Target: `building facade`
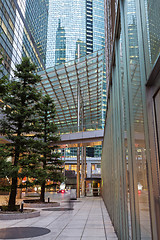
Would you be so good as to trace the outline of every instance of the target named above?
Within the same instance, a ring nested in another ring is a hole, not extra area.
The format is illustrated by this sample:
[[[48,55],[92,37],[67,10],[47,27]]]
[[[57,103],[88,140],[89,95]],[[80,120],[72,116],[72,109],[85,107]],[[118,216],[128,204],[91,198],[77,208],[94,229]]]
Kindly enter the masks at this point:
[[[80,45],[80,56],[84,56],[84,54],[88,54],[101,49],[104,48],[104,4],[103,0],[69,0],[65,1],[55,0],[49,0],[49,16],[48,25],[47,48],[47,57],[46,68],[54,66],[56,59],[56,34],[59,18],[61,23],[65,30],[66,44],[66,62],[71,61],[69,60],[74,60],[77,53],[77,43],[81,44]]]
[[[160,222],[159,187],[159,159],[159,129],[160,125],[159,116],[160,111],[158,107],[160,103],[159,93],[160,83],[160,24],[159,26],[157,15],[160,10],[160,2],[149,0],[105,0],[105,7],[106,54],[107,99],[108,103],[106,116],[105,129],[102,153],[102,189],[103,197],[116,232],[119,239],[132,239],[136,240],[141,239],[160,239],[160,233],[159,226]]]
[[[62,26],[61,28],[61,22],[59,18],[58,27],[56,33],[56,42],[55,57],[55,65],[56,65],[60,64],[65,63],[66,57],[66,43],[65,30]]]
[[[0,0],[0,32],[1,30],[0,42],[1,54],[4,58],[3,62],[3,66],[4,74],[9,74],[12,78],[14,75],[13,70],[15,70],[15,65],[21,61],[22,56],[29,56],[39,69],[43,69],[45,67],[46,55],[47,32],[48,16],[48,0],[43,1],[41,0],[36,1],[24,0]]]

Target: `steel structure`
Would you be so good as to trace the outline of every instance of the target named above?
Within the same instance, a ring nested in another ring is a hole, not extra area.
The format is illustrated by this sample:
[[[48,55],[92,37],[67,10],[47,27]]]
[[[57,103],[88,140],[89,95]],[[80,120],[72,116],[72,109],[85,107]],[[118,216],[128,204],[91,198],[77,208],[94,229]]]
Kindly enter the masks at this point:
[[[44,71],[37,72],[42,78],[40,86],[39,84],[39,89],[48,94],[53,98],[56,108],[57,114],[55,120],[54,120],[59,129],[62,133],[71,132],[77,132],[77,124],[78,108],[77,87],[79,83],[80,89],[80,125],[79,130],[82,131],[89,130],[102,129],[102,105],[104,104],[103,93],[103,87],[104,79],[103,75],[104,71],[104,52],[105,51],[101,50],[94,53],[73,61],[50,68],[49,68]]]

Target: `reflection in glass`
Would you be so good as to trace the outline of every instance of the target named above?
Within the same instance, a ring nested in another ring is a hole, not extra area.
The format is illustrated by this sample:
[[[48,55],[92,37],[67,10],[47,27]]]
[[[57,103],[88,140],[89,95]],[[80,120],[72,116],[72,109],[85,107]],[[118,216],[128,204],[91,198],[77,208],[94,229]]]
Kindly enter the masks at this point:
[[[147,40],[149,56],[149,62],[152,70],[152,68],[155,62],[159,55],[160,51],[160,26],[159,22],[160,10],[160,4],[159,0],[145,0],[145,5],[146,19],[145,23],[147,31]],[[150,73],[148,70],[148,74]]]
[[[151,234],[150,219],[149,210],[148,187],[147,181],[146,162],[145,146],[144,133],[144,121],[143,112],[142,97],[141,78],[140,73],[139,52],[138,47],[137,26],[136,17],[135,0],[128,1],[127,17],[128,27],[129,48],[129,52],[130,82],[132,90],[132,103],[133,119],[134,143],[135,143],[134,150],[132,154],[132,161],[137,162],[132,166],[135,166],[137,183],[138,201],[139,208],[140,222],[141,238],[144,239],[144,238],[151,239]],[[134,199],[135,203],[137,198]]]

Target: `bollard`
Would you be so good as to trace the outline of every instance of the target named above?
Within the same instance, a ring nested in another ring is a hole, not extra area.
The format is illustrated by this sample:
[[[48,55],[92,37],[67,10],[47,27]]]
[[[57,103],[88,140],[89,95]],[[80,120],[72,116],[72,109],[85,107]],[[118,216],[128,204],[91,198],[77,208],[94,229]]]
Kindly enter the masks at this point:
[[[50,198],[48,196],[48,204],[50,202]]]
[[[21,205],[20,212],[22,213],[23,212],[23,208],[24,202],[22,200]]]

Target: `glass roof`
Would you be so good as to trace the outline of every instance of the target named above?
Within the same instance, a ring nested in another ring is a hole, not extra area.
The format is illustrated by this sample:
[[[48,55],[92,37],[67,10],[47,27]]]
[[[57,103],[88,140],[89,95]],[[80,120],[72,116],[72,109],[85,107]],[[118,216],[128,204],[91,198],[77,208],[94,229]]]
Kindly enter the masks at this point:
[[[56,108],[56,117],[54,120],[60,132],[77,132],[77,116],[78,112],[77,107],[77,87],[79,82],[80,90],[80,131],[84,130],[95,129],[102,129],[102,122],[103,86],[104,56],[104,50],[101,50],[94,53],[73,61],[50,68],[43,71],[38,72],[42,79],[40,84],[38,88],[42,90],[43,94],[49,94],[53,98]]]

